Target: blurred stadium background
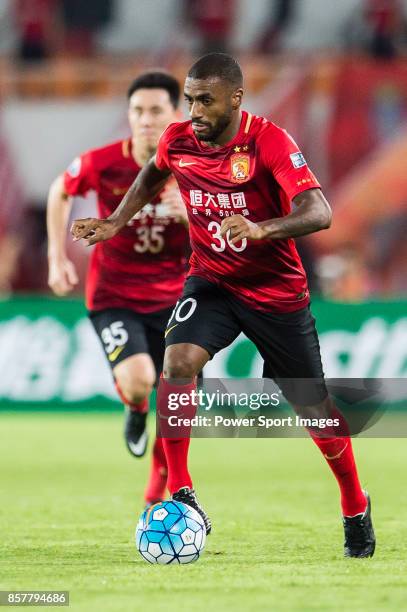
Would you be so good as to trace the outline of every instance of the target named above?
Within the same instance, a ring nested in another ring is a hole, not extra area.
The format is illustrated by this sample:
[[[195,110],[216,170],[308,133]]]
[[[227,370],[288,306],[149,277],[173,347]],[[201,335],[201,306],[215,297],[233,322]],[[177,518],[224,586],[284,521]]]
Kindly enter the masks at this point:
[[[326,374],[339,377],[404,377],[407,372],[407,171],[407,0],[344,0],[328,3],[324,0],[54,0],[0,0],[0,294],[0,408],[120,409],[98,341],[87,321],[82,300],[83,282],[89,252],[81,245],[70,244],[69,251],[80,272],[81,285],[72,299],[52,299],[47,286],[45,211],[47,191],[53,178],[80,152],[128,135],[125,92],[130,81],[142,70],[153,67],[167,67],[183,82],[187,68],[198,55],[209,50],[227,50],[237,55],[245,72],[246,88],[244,107],[287,128],[299,143],[333,207],[335,221],[330,231],[297,241],[310,279]],[[242,338],[211,362],[206,373],[218,376],[254,376],[260,372],[260,363],[248,341]],[[73,215],[88,216],[95,210],[93,201],[77,200]]]
[[[245,108],[286,127],[298,141],[332,205],[335,220],[330,231],[297,241],[309,276],[326,374],[331,377],[407,377],[407,0],[0,0],[0,456],[2,475],[0,589],[70,588],[74,610],[127,612],[136,608],[156,610],[287,610],[405,610],[407,515],[407,493],[401,482],[406,458],[405,440],[354,440],[362,481],[372,494],[379,546],[374,560],[359,564],[342,558],[342,535],[336,487],[310,440],[193,440],[190,462],[199,494],[216,526],[201,563],[160,571],[138,559],[132,540],[149,463],[136,461],[127,454],[121,437],[122,413],[102,351],[86,317],[82,294],[89,250],[69,240],[69,253],[81,274],[78,292],[67,300],[52,297],[47,287],[46,198],[51,181],[81,152],[128,135],[126,87],[140,71],[153,67],[167,67],[182,81],[192,61],[207,50],[228,50],[240,59],[246,78]],[[242,337],[207,365],[207,376],[255,376],[261,373],[261,363],[252,345]],[[89,216],[96,210],[93,199],[75,201],[74,216]]]

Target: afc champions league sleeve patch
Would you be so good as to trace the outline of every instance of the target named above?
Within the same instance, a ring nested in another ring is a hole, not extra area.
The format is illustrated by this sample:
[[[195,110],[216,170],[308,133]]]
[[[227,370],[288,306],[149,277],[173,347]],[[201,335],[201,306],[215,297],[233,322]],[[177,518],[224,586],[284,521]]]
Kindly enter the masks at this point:
[[[73,178],[77,178],[79,175],[81,171],[82,161],[80,157],[76,157],[71,163],[67,169],[67,173]]]
[[[307,163],[302,153],[301,152],[298,152],[290,154],[290,158],[293,166],[296,170],[302,167],[307,165]]]

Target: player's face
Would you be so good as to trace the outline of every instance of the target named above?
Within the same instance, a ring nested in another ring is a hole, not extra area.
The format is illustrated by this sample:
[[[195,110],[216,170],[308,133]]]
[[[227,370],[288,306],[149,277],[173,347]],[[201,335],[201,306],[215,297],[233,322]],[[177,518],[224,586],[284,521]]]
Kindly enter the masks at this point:
[[[184,91],[184,95],[189,107],[189,112],[192,123],[192,127],[195,135],[199,140],[214,142],[225,130],[229,125],[232,119],[233,112],[239,108],[241,99],[242,89],[235,90],[218,78],[210,78],[202,80],[198,79],[187,78],[185,84]]]
[[[140,89],[134,92],[129,101],[128,117],[133,137],[139,145],[144,145],[147,149],[155,150],[160,136],[169,123],[176,121],[176,111],[171,102],[168,92],[163,89],[157,88],[155,89]]]

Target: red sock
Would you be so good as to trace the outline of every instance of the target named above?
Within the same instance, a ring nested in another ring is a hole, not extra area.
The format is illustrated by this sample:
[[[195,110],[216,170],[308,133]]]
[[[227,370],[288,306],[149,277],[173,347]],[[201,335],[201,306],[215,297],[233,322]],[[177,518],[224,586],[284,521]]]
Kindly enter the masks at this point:
[[[179,394],[189,394],[196,389],[196,384],[195,380],[187,384],[181,385],[175,385],[161,377],[157,395],[157,407],[159,419],[159,426],[160,430],[163,435],[163,445],[166,458],[168,471],[167,484],[168,489],[171,494],[186,486],[192,488],[192,480],[188,470],[188,454],[191,428],[183,426],[174,428],[169,426],[168,419],[171,416],[191,418],[195,415],[196,407],[191,404],[187,406],[183,406],[174,411],[169,409],[169,396]]]
[[[142,413],[147,413],[149,408],[149,401],[147,397],[142,400],[138,403],[133,403],[127,400],[120,387],[117,381],[115,381],[115,386],[118,394],[121,400],[125,405],[129,407],[131,411]]]
[[[167,486],[171,495],[182,487],[188,487],[192,488],[192,480],[188,470],[188,455],[190,440],[189,438],[163,438],[163,445],[167,461],[168,469]]]
[[[167,465],[164,451],[162,438],[156,438],[153,448],[149,480],[144,493],[144,498],[146,503],[151,503],[165,498],[167,479]]]
[[[344,516],[353,516],[365,511],[367,504],[366,498],[361,488],[359,480],[352,448],[351,437],[331,438],[325,438],[317,437],[311,434],[314,441],[321,451],[337,480],[340,488],[342,512]]]

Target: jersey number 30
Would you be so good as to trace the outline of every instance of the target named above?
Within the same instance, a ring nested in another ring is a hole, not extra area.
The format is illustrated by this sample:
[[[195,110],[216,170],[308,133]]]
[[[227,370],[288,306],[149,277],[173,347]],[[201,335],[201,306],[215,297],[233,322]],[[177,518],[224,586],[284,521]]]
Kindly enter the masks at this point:
[[[240,245],[234,244],[231,242],[230,233],[229,229],[225,237],[220,234],[221,226],[217,221],[211,221],[208,226],[208,230],[215,242],[211,242],[211,246],[213,250],[217,252],[221,252],[225,251],[227,244],[234,252],[241,252],[246,249],[247,243],[247,239],[245,238],[242,239]]]

